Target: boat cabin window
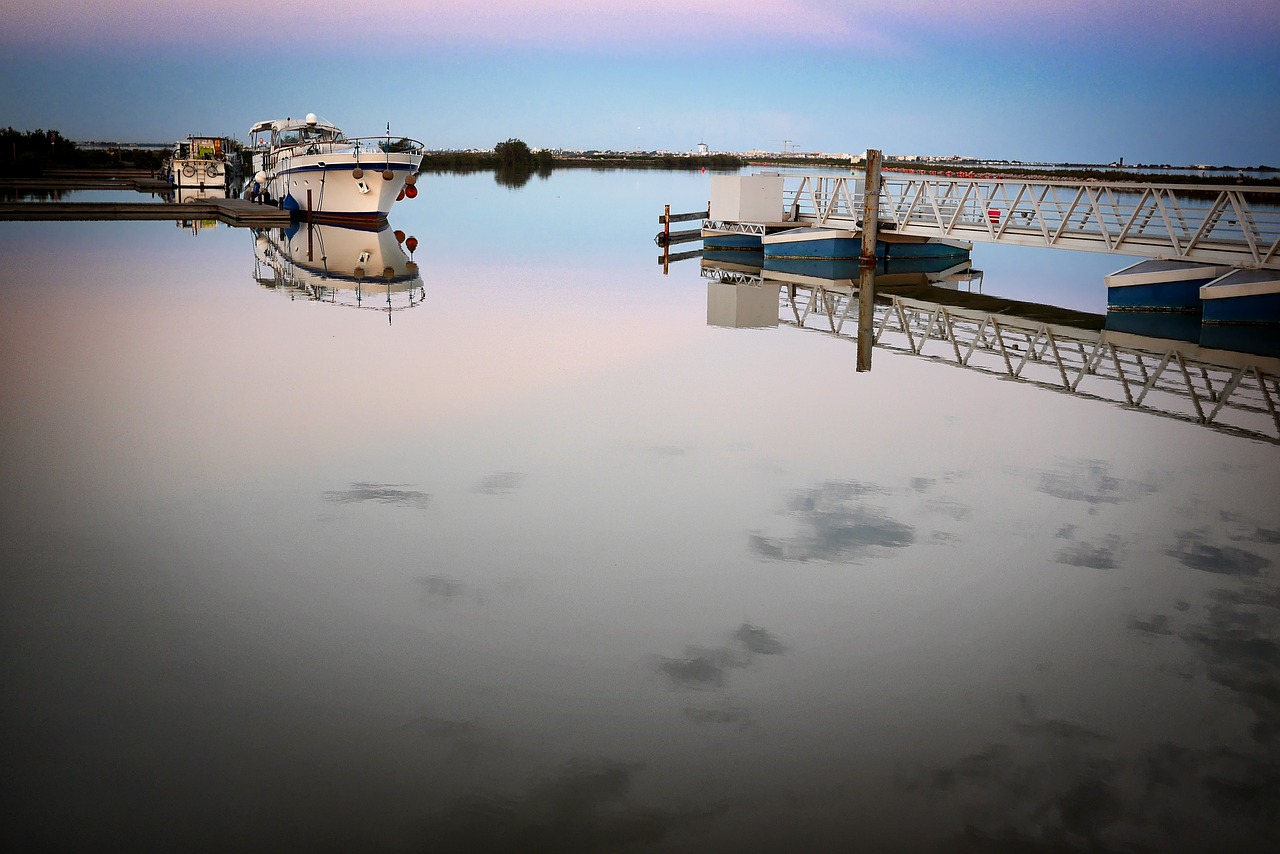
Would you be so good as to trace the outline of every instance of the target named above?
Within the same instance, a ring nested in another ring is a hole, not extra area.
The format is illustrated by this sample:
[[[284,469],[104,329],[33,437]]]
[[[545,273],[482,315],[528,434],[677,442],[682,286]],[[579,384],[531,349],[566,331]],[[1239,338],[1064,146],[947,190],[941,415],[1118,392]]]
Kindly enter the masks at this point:
[[[308,128],[304,130],[304,136],[307,141],[329,142],[338,140],[342,135],[335,130],[330,128]]]
[[[277,145],[284,146],[323,142],[334,142],[343,140],[340,132],[332,128],[312,127],[302,127],[283,130],[279,132]]]

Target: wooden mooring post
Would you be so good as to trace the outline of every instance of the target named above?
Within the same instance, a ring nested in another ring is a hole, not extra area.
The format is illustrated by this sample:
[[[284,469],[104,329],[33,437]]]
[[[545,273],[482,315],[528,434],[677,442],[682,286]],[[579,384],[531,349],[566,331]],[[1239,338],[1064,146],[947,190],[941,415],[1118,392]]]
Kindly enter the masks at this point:
[[[670,243],[670,204],[664,205],[663,226],[663,272],[664,276],[668,274],[669,269]]]
[[[874,286],[876,263],[876,246],[878,234],[878,207],[880,191],[881,150],[867,149],[866,154],[866,172],[864,188],[864,207],[862,225],[859,289],[858,332],[856,372],[870,371],[873,345],[873,330]]]
[[[709,203],[708,210],[673,215],[670,211],[670,204],[664,207],[664,214],[659,217],[659,222],[663,227],[663,231],[655,235],[655,242],[662,246],[663,253],[659,260],[663,267],[664,276],[668,273],[669,264],[674,261],[682,260],[700,255],[700,251],[678,253],[674,256],[670,252],[670,246],[675,243],[688,242],[701,239],[701,228],[671,233],[670,223],[705,219],[709,214]]]

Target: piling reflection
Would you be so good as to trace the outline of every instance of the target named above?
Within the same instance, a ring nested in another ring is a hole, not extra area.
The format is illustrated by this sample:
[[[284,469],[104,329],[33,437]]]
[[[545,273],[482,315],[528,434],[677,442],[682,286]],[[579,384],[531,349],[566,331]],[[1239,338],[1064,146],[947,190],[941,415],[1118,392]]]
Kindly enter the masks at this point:
[[[1072,394],[1100,399],[1203,424],[1219,430],[1280,443],[1280,342],[1274,328],[1200,324],[1199,319],[1171,314],[1113,312],[1104,316],[1041,304],[1000,298],[982,293],[982,273],[965,262],[923,258],[883,260],[876,266],[874,310],[869,332],[875,345]],[[764,303],[776,293],[781,324],[859,339],[858,262],[822,260],[782,261],[745,251],[705,252],[701,272],[711,283],[708,288],[708,324],[760,327],[778,325],[764,320]]]
[[[411,256],[417,240],[387,225],[379,230],[364,230],[332,225],[296,223],[285,229],[256,229],[252,231],[254,246],[254,278],[263,287],[298,298],[387,312],[389,322],[391,313],[420,305],[425,297],[425,289],[417,264]]]

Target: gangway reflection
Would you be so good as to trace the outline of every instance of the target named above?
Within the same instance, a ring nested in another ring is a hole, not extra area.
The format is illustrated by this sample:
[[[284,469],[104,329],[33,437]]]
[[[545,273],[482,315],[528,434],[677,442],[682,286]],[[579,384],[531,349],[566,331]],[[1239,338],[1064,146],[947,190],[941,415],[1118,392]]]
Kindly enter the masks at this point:
[[[253,229],[255,266],[254,278],[263,287],[297,298],[386,312],[390,323],[392,313],[420,305],[425,300],[425,289],[417,264],[404,249],[416,247],[416,240],[386,226],[379,230],[356,229],[333,225],[296,223],[286,229]]]
[[[972,286],[981,273],[967,269],[897,271],[891,266],[876,275],[872,335],[876,348],[914,355],[1052,390],[1199,423],[1218,431],[1280,443],[1280,359],[1255,344],[1274,338],[1274,329],[1260,339],[1249,327],[1216,326],[1197,341],[1117,330],[1107,316],[999,298],[977,292]],[[857,277],[825,278],[755,264],[742,252],[734,262],[703,258],[702,277],[733,288],[777,288],[779,324],[857,340]],[[720,290],[715,298],[722,301],[731,298]]]

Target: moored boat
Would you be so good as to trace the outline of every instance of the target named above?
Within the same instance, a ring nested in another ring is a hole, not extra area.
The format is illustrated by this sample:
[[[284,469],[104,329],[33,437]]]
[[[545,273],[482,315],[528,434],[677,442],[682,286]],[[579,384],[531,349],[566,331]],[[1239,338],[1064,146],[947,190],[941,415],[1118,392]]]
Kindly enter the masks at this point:
[[[238,194],[242,170],[237,147],[233,140],[223,137],[191,136],[184,140],[177,141],[163,167],[164,177],[175,187],[180,200],[196,200],[202,198],[219,198]]]
[[[385,136],[347,137],[339,127],[310,113],[304,119],[264,120],[250,128],[253,175],[246,188],[246,197],[278,205],[301,218],[322,222],[372,227],[382,224],[396,201],[417,196],[416,180],[424,149],[421,141],[405,138],[393,139],[389,132]]]

